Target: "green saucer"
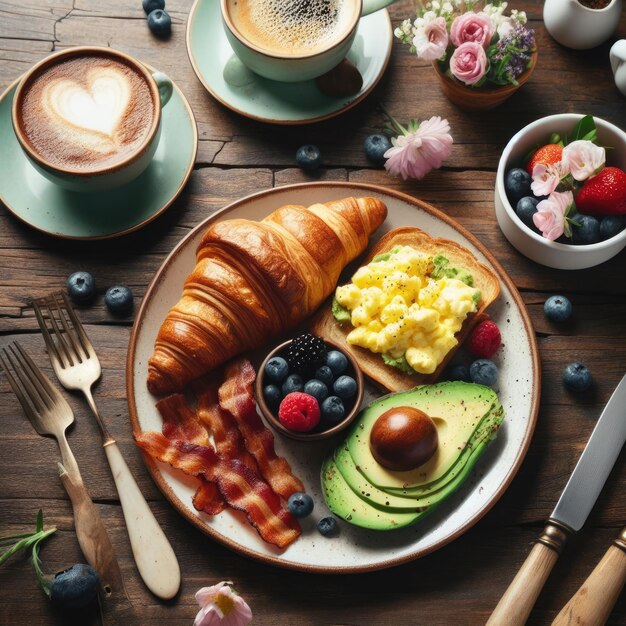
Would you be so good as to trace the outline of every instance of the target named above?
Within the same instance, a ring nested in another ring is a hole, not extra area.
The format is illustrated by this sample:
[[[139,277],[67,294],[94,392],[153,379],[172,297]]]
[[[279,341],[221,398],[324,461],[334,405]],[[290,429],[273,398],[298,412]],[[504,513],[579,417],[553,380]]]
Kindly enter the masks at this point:
[[[123,235],[144,226],[168,208],[180,193],[191,173],[195,160],[198,141],[196,123],[191,108],[180,90],[175,86],[171,99],[163,109],[161,137],[153,161],[141,175],[129,184],[110,191],[94,193],[68,191],[56,186],[38,173],[26,158],[14,134],[11,117],[11,107],[18,78],[0,98],[0,201],[18,218],[33,228],[54,236],[72,239],[101,239]]]
[[[338,115],[359,103],[372,91],[381,78],[389,62],[393,37],[391,21],[386,10],[381,10],[360,20],[354,43],[347,58],[355,64],[363,78],[363,85],[359,93],[348,97],[331,97],[321,93],[313,80],[291,83],[275,82],[252,73],[236,57],[226,37],[221,17],[220,2],[216,0],[196,0],[191,10],[187,25],[187,51],[195,73],[206,89],[225,106],[238,113],[260,121],[279,124],[300,124],[320,121]]]

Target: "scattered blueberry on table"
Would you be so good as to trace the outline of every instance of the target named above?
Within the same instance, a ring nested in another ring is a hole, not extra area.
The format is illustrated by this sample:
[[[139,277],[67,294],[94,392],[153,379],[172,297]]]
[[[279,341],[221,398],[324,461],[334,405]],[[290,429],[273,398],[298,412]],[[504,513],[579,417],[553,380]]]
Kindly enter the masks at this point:
[[[56,575],[50,587],[50,598],[53,604],[61,608],[73,610],[80,609],[89,605],[96,599],[100,585],[100,581],[97,571],[89,565],[80,563],[73,565],[66,570],[57,574]]]
[[[385,152],[391,148],[392,146],[390,139],[385,134],[373,134],[367,136],[364,141],[364,150],[369,161],[378,166],[383,166],[386,160],[384,156]]]
[[[118,285],[108,288],[105,294],[105,304],[110,312],[113,315],[122,317],[128,315],[133,311],[134,305],[132,292],[129,287],[122,285]]]
[[[570,318],[572,313],[572,306],[571,302],[567,297],[560,295],[554,295],[549,297],[544,304],[544,313],[549,320],[556,322],[563,322]]]
[[[588,368],[583,364],[579,362],[574,362],[567,365],[564,369],[562,377],[563,382],[569,390],[580,392],[588,390],[591,386],[592,382],[592,377]]]
[[[165,0],[142,0],[142,6],[147,16],[153,11],[158,9],[165,10]]]
[[[299,167],[304,170],[313,170],[318,168],[321,164],[321,151],[317,146],[310,144],[306,144],[297,149],[296,155],[296,162]]]
[[[96,296],[96,289],[95,280],[92,274],[86,271],[78,271],[71,274],[67,280],[67,291],[71,300],[77,303],[83,303],[90,302]]]
[[[153,33],[154,34],[160,37],[168,36],[171,31],[171,26],[172,24],[170,15],[164,9],[155,9],[148,15],[147,20],[148,26]]]

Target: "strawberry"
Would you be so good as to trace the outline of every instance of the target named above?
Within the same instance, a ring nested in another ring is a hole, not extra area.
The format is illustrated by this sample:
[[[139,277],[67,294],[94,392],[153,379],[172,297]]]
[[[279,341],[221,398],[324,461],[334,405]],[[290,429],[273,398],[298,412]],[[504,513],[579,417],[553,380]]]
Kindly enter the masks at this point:
[[[532,177],[534,166],[538,164],[551,165],[561,161],[563,148],[560,144],[546,144],[535,152],[529,161],[526,166],[526,170]]]
[[[587,180],[576,196],[575,202],[577,210],[581,213],[592,215],[626,215],[626,172],[618,168],[609,166],[604,168],[595,176]]]

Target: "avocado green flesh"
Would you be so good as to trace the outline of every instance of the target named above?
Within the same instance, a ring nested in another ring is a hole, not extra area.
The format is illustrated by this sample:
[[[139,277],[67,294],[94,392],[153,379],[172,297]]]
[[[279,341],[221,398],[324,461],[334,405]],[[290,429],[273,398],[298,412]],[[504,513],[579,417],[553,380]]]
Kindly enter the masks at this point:
[[[481,422],[479,427],[469,443],[459,456],[458,460],[447,474],[429,488],[418,492],[412,492],[408,490],[383,490],[371,484],[359,471],[345,446],[337,448],[334,455],[334,463],[346,482],[357,495],[374,506],[390,507],[400,509],[415,509],[415,507],[430,507],[444,499],[449,494],[448,487],[460,474],[467,474],[473,463],[477,449],[487,445],[493,432],[497,429],[502,420],[502,409],[490,412]]]
[[[345,444],[355,465],[368,482],[384,490],[392,489],[417,495],[414,490],[420,492],[427,486],[431,492],[435,482],[446,476],[456,463],[484,417],[499,404],[496,393],[488,387],[457,381],[419,387],[408,391],[390,395],[374,402],[366,408],[358,422],[349,435]],[[437,451],[427,463],[411,471],[396,471],[385,468],[376,461],[371,453],[369,443],[371,430],[379,416],[390,408],[408,406],[421,410],[436,420],[439,441]]]

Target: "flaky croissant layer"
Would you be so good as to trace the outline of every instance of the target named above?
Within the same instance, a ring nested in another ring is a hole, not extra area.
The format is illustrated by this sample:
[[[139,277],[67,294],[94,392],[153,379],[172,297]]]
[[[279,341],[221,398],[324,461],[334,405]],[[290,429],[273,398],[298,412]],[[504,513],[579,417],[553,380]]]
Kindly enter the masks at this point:
[[[349,198],[308,206],[289,205],[281,207],[259,222],[245,219],[224,220],[211,225],[206,231],[198,248],[196,266],[185,282],[181,299],[169,312],[159,331],[148,369],[148,389],[157,395],[179,391],[190,381],[210,371],[242,352],[260,347],[274,336],[295,326],[312,314],[333,291],[343,268],[366,249],[370,235],[382,224],[388,212],[383,202],[371,197]]]

